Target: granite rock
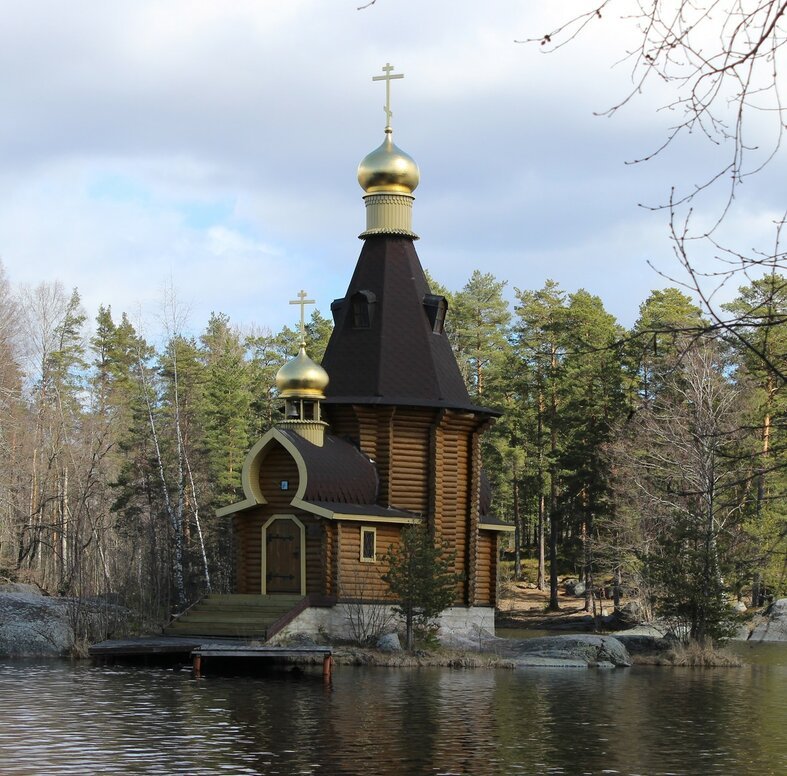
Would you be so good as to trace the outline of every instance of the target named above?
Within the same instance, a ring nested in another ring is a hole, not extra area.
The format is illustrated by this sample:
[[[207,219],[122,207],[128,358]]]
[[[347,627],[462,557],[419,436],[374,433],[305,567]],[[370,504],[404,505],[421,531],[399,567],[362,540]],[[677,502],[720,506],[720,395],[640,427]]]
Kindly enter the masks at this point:
[[[787,598],[782,598],[774,601],[764,612],[762,621],[757,624],[752,631],[748,641],[787,642]]]
[[[0,592],[0,657],[17,656],[61,656],[68,653],[74,642],[74,636],[69,614],[68,600],[46,597],[37,592],[27,591],[23,592]]]
[[[632,665],[629,653],[620,641],[610,636],[575,634],[543,637],[520,640],[499,640],[495,651],[502,656],[511,658],[516,665],[529,665],[528,661],[534,657],[555,660],[570,661],[571,666],[578,662],[588,667],[608,663],[620,668]]]

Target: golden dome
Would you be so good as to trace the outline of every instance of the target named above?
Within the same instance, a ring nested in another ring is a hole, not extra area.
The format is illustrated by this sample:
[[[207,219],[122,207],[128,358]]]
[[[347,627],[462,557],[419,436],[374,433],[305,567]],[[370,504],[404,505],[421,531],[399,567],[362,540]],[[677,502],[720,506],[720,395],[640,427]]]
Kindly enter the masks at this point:
[[[324,399],[324,391],[328,384],[329,378],[326,371],[306,354],[305,345],[301,343],[298,355],[293,359],[280,368],[276,376],[276,385],[282,398],[305,398]]]
[[[396,146],[393,142],[391,130],[386,130],[386,137],[382,144],[363,159],[358,168],[358,182],[367,194],[387,192],[411,194],[417,188],[420,178],[420,172],[417,164],[411,157]]]

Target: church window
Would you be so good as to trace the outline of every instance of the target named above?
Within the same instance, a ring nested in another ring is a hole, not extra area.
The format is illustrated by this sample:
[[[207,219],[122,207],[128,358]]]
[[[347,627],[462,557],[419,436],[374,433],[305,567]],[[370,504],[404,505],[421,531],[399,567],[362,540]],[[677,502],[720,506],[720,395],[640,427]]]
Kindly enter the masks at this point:
[[[361,545],[361,553],[360,560],[363,562],[374,562],[376,559],[376,528],[370,527],[361,527],[360,531]]]
[[[439,295],[428,294],[424,296],[423,303],[426,314],[433,332],[437,334],[442,334],[444,330],[444,324],[448,306],[447,300],[443,296]]]
[[[376,297],[373,292],[366,290],[361,290],[352,295],[351,300],[352,324],[354,328],[370,328],[374,314],[374,309],[376,302]]]

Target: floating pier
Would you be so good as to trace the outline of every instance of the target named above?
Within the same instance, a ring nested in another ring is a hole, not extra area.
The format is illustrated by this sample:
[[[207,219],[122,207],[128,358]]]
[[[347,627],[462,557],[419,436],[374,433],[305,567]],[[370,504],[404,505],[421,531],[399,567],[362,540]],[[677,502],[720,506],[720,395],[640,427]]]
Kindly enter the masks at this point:
[[[163,659],[180,658],[185,662],[190,660],[195,678],[204,676],[206,663],[216,661],[217,664],[239,658],[266,661],[281,659],[300,662],[311,657],[323,657],[322,670],[324,682],[330,683],[332,675],[332,648],[328,646],[303,646],[293,647],[259,646],[246,641],[206,639],[159,636],[104,641],[93,645],[89,648],[89,654],[96,662],[105,663],[126,659],[140,659],[151,662]]]
[[[325,646],[281,647],[241,645],[213,645],[194,649],[191,654],[193,662],[193,675],[198,678],[202,675],[205,658],[212,658],[225,659],[238,658],[271,659],[298,659],[310,656],[323,656],[323,678],[328,684],[331,680],[332,670],[332,648]]]

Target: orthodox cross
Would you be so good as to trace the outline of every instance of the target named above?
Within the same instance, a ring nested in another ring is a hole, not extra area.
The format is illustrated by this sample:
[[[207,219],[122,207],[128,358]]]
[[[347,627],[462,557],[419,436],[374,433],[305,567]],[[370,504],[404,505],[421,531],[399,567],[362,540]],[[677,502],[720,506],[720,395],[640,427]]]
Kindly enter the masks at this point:
[[[386,115],[386,131],[391,131],[391,119],[392,113],[390,109],[390,84],[391,80],[404,78],[404,74],[392,74],[393,66],[388,62],[382,69],[385,74],[381,76],[375,76],[371,79],[374,81],[380,81],[384,80],[386,83],[386,104],[384,108]]]
[[[301,344],[305,344],[305,305],[316,304],[315,300],[306,299],[307,295],[305,291],[301,290],[298,294],[298,299],[289,301],[289,304],[294,305],[300,305],[300,328]]]

